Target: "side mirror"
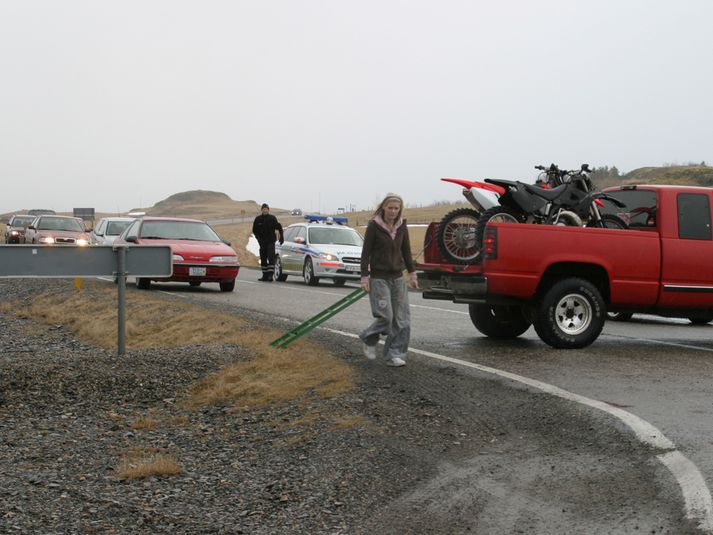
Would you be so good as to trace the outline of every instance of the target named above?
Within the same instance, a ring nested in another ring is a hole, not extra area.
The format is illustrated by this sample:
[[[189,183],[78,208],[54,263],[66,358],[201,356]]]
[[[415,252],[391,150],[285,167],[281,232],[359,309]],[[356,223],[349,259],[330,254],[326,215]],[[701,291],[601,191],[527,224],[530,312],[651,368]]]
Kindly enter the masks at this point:
[[[29,229],[36,230],[36,228],[32,225],[28,225],[27,229],[28,228]]]
[[[133,243],[138,243],[137,237],[135,236],[127,236],[125,239],[126,242]]]

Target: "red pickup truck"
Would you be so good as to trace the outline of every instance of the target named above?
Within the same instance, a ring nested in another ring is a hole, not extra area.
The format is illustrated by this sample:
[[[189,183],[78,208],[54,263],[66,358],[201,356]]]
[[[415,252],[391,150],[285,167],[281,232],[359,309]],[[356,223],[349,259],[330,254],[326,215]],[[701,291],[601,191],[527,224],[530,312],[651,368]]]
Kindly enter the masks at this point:
[[[471,319],[477,330],[489,337],[505,339],[521,336],[532,324],[541,340],[556,348],[582,348],[594,342],[600,334],[609,311],[625,313],[643,312],[672,317],[687,317],[694,323],[706,323],[713,320],[713,247],[712,222],[713,189],[701,187],[643,185],[612,188],[605,190],[627,204],[625,208],[614,208],[610,210],[629,223],[627,230],[491,222],[486,229],[482,251],[478,263],[463,265],[445,263],[435,243],[436,223],[432,223],[426,236],[425,261],[418,265],[419,282],[425,299],[442,299],[468,304]]]

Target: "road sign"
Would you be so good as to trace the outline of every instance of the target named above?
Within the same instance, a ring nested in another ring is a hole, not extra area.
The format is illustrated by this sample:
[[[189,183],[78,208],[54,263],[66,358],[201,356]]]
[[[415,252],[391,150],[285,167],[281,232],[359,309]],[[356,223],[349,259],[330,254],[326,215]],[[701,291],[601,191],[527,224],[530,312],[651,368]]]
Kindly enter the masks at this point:
[[[95,218],[95,208],[73,208],[73,216],[78,217],[86,221],[93,221]]]
[[[0,277],[26,278],[39,277],[50,277],[59,278],[114,276],[119,272],[118,265],[119,246],[64,246],[42,245],[0,245]],[[125,252],[126,266],[125,274],[129,276],[154,277],[170,277],[172,273],[171,250],[169,246],[122,246]]]
[[[170,277],[172,273],[172,255],[170,246],[93,246],[15,245],[0,245],[0,278],[66,278],[112,276],[116,278],[118,293],[118,354],[122,356],[125,352],[126,328],[125,330],[125,291],[127,275],[148,278],[157,278]],[[75,282],[79,288],[82,285]]]

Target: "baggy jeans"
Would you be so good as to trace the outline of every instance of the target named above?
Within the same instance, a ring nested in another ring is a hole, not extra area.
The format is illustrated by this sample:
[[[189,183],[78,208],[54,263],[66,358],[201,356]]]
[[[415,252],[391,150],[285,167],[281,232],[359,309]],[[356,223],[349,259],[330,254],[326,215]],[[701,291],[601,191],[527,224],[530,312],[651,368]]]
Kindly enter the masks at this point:
[[[368,345],[375,346],[379,341],[380,335],[386,335],[384,353],[385,359],[390,360],[397,357],[405,360],[410,339],[410,313],[407,286],[402,276],[396,279],[370,279],[370,287],[369,296],[372,313],[375,321],[360,333],[361,340]]]

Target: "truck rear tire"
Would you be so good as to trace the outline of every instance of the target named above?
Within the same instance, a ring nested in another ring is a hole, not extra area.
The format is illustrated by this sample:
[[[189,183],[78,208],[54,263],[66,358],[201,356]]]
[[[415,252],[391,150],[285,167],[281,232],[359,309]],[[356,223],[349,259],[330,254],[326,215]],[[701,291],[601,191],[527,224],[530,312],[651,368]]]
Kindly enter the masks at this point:
[[[571,277],[553,284],[545,293],[538,306],[537,313],[533,324],[538,335],[543,341],[554,348],[563,349],[576,349],[586,347],[595,341],[602,330],[606,317],[606,308],[605,303],[597,287],[587,280],[575,277]]]
[[[469,313],[473,324],[478,331],[491,338],[498,339],[513,339],[521,335],[530,327],[531,323],[526,317],[522,307],[517,306],[474,304],[469,304]]]

